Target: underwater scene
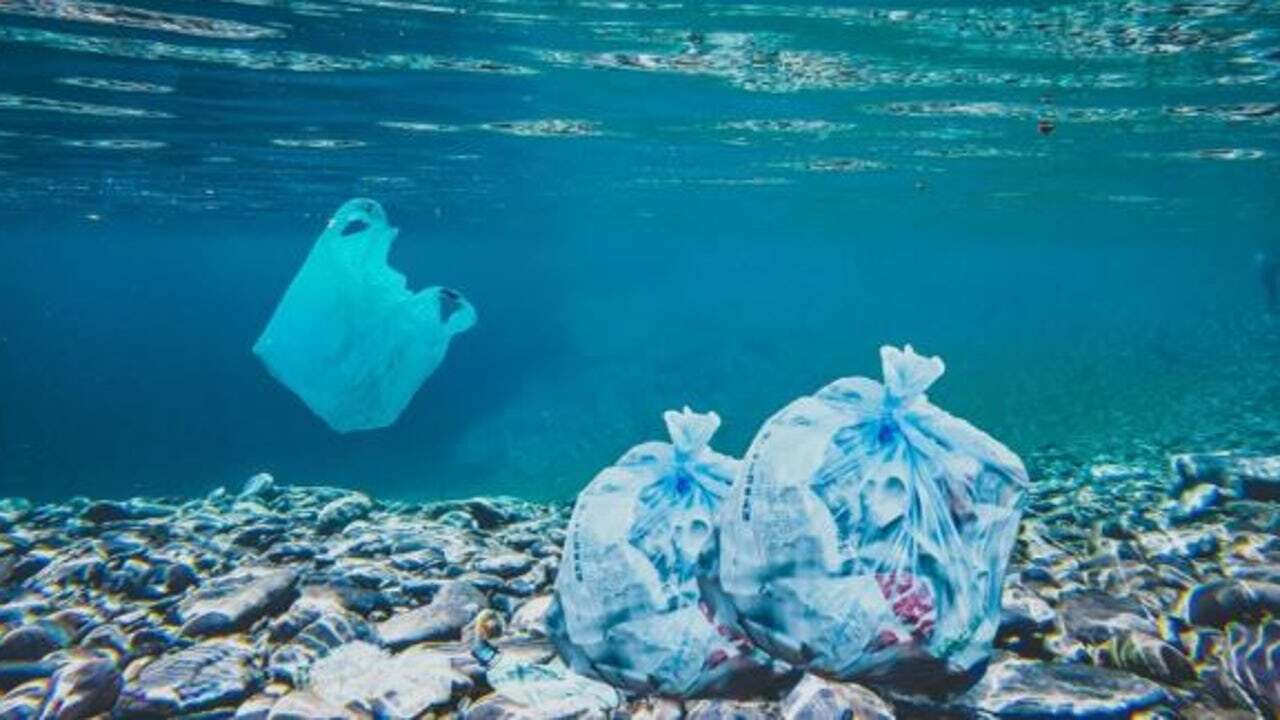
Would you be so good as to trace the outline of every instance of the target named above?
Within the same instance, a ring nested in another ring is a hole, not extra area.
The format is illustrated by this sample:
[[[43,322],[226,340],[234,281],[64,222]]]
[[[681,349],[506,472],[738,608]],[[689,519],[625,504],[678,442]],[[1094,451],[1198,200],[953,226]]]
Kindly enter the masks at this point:
[[[788,718],[1280,718],[1280,3],[1255,0],[831,3],[650,0],[0,0],[0,720],[98,718]]]

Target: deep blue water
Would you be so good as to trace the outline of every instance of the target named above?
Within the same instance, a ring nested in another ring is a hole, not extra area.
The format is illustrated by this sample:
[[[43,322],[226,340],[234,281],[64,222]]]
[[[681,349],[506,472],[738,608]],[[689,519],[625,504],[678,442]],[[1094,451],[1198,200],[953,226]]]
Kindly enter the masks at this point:
[[[201,493],[266,469],[288,483],[331,483],[409,499],[501,493],[567,498],[634,442],[662,437],[661,411],[686,404],[722,413],[718,448],[740,454],[761,422],[783,404],[844,374],[878,374],[878,345],[908,343],[949,363],[931,398],[1030,456],[1151,460],[1170,450],[1280,447],[1280,320],[1268,317],[1255,256],[1280,252],[1280,8],[1271,3],[909,3],[889,7],[785,4],[393,1],[89,3],[0,0],[0,491],[34,498]],[[380,200],[401,232],[391,258],[416,287],[438,284],[459,288],[477,306],[480,324],[462,336],[395,427],[338,436],[269,376],[249,350],[331,212],[357,195]]]

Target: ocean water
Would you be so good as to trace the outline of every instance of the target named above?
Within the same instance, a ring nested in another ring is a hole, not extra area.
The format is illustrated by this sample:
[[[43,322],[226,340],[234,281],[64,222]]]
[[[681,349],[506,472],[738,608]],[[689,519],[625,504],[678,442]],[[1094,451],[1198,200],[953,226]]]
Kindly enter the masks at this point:
[[[1169,451],[1280,449],[1280,320],[1268,315],[1258,256],[1280,253],[1280,6],[1266,2],[1049,2],[864,4],[360,0],[101,3],[77,0],[0,0],[0,494],[42,499],[202,494],[265,469],[286,483],[337,485],[414,501],[501,493],[541,500],[567,499],[633,443],[663,437],[662,411],[687,405],[724,416],[716,447],[737,455],[774,410],[842,375],[878,375],[878,346],[907,343],[946,360],[948,369],[931,400],[987,430],[1028,459],[1035,478],[1052,459],[1161,461]],[[331,213],[352,196],[378,199],[401,232],[390,258],[415,287],[443,284],[464,292],[480,315],[396,424],[384,430],[336,435],[268,374],[250,349]]]

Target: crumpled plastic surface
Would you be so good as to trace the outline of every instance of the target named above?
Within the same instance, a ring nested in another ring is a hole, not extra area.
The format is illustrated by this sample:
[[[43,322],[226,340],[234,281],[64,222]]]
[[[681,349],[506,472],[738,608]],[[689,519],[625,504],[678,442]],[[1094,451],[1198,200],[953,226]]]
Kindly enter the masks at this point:
[[[420,387],[442,362],[453,336],[472,327],[477,319],[474,309],[458,292],[433,286],[414,294],[407,289],[405,277],[386,263],[397,230],[389,226],[383,209],[373,200],[355,199],[343,204],[323,231],[253,348],[274,377],[299,396],[310,409],[338,432],[383,428],[394,423]]]
[[[673,443],[649,442],[630,449],[615,465],[600,472],[578,497],[568,529],[565,551],[555,585],[555,600],[547,618],[550,634],[560,654],[578,672],[633,692],[681,697],[728,694],[754,690],[778,670],[773,662],[717,621],[702,595],[701,583],[714,569],[716,558],[715,525],[719,509],[739,469],[740,461],[714,452],[707,444],[721,422],[715,413],[697,414],[687,409],[663,415]]]
[[[745,470],[726,503],[720,526],[719,586],[711,594],[729,605],[737,623],[756,644],[777,657],[824,676],[911,689],[943,688],[975,681],[984,668],[999,621],[1003,579],[1025,500],[1028,478],[1021,459],[991,437],[929,403],[924,392],[945,371],[941,359],[920,357],[910,348],[881,348],[884,384],[865,378],[844,378],[790,404],[765,423],[747,452]]]

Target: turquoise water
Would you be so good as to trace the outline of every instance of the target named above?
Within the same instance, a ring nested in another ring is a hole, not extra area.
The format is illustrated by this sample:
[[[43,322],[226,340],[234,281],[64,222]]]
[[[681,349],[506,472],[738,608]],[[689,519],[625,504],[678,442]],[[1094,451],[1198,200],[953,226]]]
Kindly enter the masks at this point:
[[[717,447],[739,454],[772,411],[842,375],[878,373],[878,346],[909,342],[949,364],[931,399],[982,427],[1031,460],[1034,476],[1050,458],[1160,461],[1168,450],[1280,449],[1280,321],[1268,317],[1257,254],[1280,253],[1280,6],[1253,2],[824,5],[707,3],[357,1],[96,3],[0,0],[0,489],[36,498],[201,493],[266,469],[286,483],[331,483],[413,500],[504,492],[539,499],[568,498],[630,445],[662,436],[661,411],[686,404],[724,416]],[[417,286],[458,287],[480,314],[396,425],[384,430],[338,436],[268,375],[249,350],[330,214],[349,197],[377,198],[402,232],[390,259]]]

